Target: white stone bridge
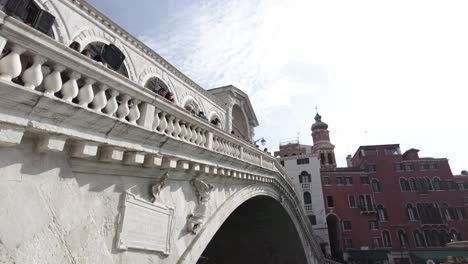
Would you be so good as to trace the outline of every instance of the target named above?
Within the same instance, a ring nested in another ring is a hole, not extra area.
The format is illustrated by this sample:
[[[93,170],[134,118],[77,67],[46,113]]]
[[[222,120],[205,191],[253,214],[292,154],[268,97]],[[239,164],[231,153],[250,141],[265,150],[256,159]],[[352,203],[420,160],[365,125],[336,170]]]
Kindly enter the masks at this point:
[[[225,87],[206,92],[163,59],[85,2],[66,0],[44,1],[35,3],[57,17],[49,38],[18,19],[0,12],[0,47],[3,52],[0,64],[0,263],[102,263],[163,263],[167,264],[224,263],[295,263],[325,263],[311,227],[290,182],[278,162],[271,156],[229,132],[235,128],[252,140],[256,119],[247,96],[235,87]],[[75,40],[83,47],[94,41],[113,43],[126,54],[125,64],[127,77],[81,55],[67,46]],[[176,95],[176,103],[172,104],[143,87],[152,76],[161,81]],[[193,115],[185,109],[186,104],[203,109],[210,120],[216,116],[222,123],[216,126]]]

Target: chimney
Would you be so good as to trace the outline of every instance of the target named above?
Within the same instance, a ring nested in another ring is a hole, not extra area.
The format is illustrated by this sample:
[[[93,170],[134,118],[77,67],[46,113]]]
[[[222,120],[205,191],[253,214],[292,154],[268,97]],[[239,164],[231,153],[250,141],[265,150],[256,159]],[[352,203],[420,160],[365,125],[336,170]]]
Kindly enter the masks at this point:
[[[351,162],[352,157],[353,156],[349,155],[346,157],[347,167],[352,167],[352,160]]]

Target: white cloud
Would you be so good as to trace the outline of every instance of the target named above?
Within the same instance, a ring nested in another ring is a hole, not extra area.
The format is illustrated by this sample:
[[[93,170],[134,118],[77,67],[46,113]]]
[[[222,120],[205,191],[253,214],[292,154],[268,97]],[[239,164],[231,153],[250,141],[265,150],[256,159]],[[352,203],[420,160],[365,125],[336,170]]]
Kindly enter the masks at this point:
[[[464,132],[467,128],[468,48],[468,1],[310,1],[306,0],[278,1],[259,0],[255,1],[213,1],[193,2],[153,30],[146,30],[143,39],[158,52],[207,89],[232,83],[250,94],[262,127],[257,130],[258,135],[268,137],[270,149],[277,148],[278,140],[295,136],[297,131],[301,131],[301,142],[310,143],[309,129],[315,113],[313,109],[317,104],[325,121],[329,123],[338,158],[343,162],[346,154],[353,153],[360,144],[402,143],[402,149],[414,147],[422,150],[422,156],[448,157],[455,172],[468,168],[468,141]]]

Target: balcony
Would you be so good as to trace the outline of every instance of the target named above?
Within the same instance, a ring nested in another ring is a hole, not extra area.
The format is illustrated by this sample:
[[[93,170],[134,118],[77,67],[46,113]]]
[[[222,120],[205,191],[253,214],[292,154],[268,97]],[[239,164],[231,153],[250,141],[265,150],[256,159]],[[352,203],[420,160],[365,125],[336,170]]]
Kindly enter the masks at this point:
[[[310,183],[302,183],[301,185],[303,190],[310,190]]]
[[[304,208],[307,213],[309,213],[313,212],[313,206],[311,205],[304,205]]]

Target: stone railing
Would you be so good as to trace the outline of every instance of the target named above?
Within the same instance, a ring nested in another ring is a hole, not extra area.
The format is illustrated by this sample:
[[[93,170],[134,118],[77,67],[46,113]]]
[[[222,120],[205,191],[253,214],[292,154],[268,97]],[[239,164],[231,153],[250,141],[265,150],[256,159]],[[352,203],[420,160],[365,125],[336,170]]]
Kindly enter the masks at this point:
[[[113,71],[101,64],[87,58],[37,31],[17,20],[2,13],[3,23],[0,33],[2,40],[2,50],[9,52],[0,59],[0,78],[5,81],[13,82],[35,91],[42,92],[44,96],[77,105],[100,114],[140,127],[185,143],[194,145],[270,170],[275,170],[273,157],[249,144],[234,137],[209,123],[194,117],[181,108],[149,92],[142,87]]]
[[[36,95],[44,97],[48,101],[57,103],[56,109],[52,107],[50,111],[57,111],[56,115],[52,114],[46,115],[60,119],[66,105],[72,105],[78,109],[86,110],[76,114],[80,117],[86,116],[89,120],[73,120],[74,115],[67,115],[66,123],[74,125],[84,123],[102,133],[101,124],[92,122],[103,119],[123,123],[142,130],[141,134],[148,138],[148,134],[190,145],[195,148],[217,154],[222,159],[228,160],[233,159],[246,163],[248,168],[253,168],[257,171],[268,171],[268,178],[253,176],[253,179],[273,184],[289,199],[285,199],[295,207],[294,214],[299,218],[308,238],[314,237],[313,229],[305,214],[300,201],[296,194],[292,183],[278,161],[272,156],[210,124],[192,115],[183,109],[151,93],[140,86],[110,69],[89,59],[35,30],[21,22],[0,12],[0,51],[9,52],[0,59],[0,82],[11,84],[11,88],[22,86],[21,90],[29,90]],[[104,146],[101,152],[101,160],[113,159],[114,155],[120,149]],[[139,151],[126,151],[127,160],[137,160]],[[319,246],[313,242],[313,249],[317,255],[321,255]],[[81,152],[88,151],[88,145],[78,145]],[[243,178],[252,178],[252,175],[241,172]],[[41,116],[39,109],[35,114]],[[162,146],[168,140],[162,140]],[[187,161],[181,166],[186,167]],[[230,175],[235,176],[233,171]]]

